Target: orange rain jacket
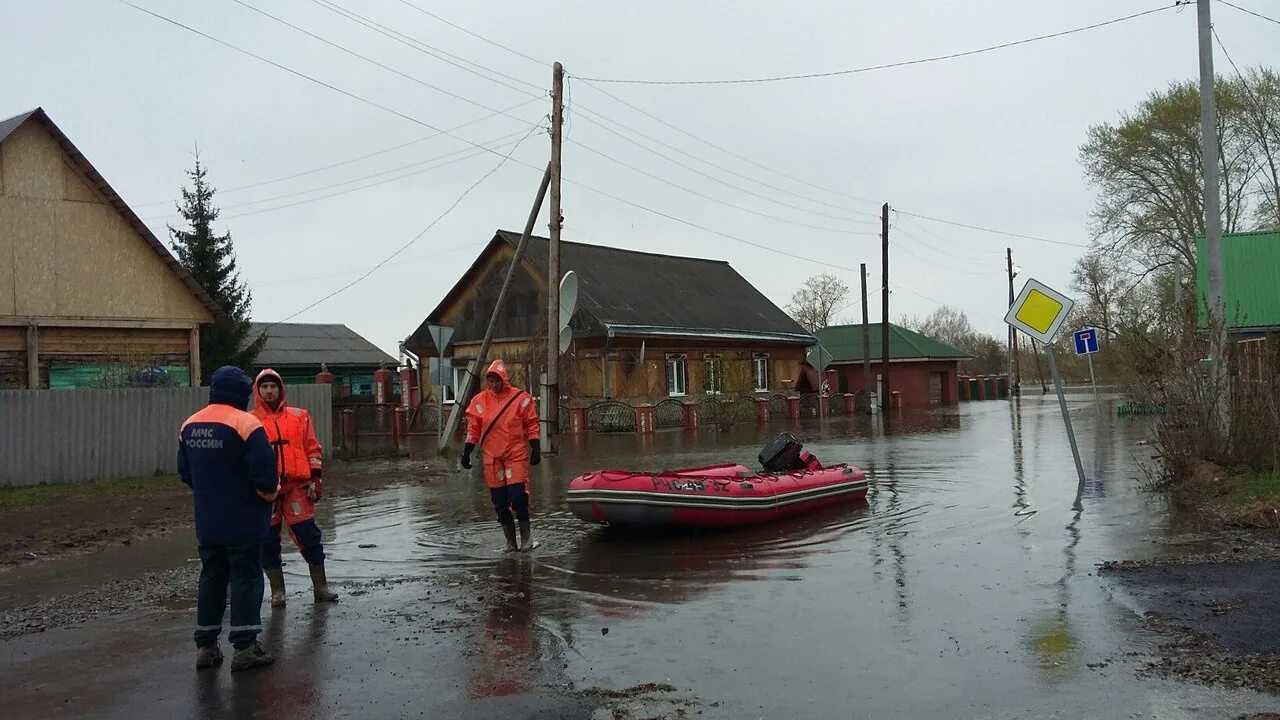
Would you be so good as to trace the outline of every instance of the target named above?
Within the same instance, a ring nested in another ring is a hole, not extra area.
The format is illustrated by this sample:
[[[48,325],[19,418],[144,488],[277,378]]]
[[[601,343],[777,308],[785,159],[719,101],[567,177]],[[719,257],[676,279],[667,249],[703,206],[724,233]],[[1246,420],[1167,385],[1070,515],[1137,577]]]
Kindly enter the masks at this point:
[[[497,374],[503,381],[504,388],[497,394],[486,388],[474,397],[466,411],[467,423],[466,443],[479,445],[483,456],[486,482],[490,488],[529,482],[529,441],[541,439],[536,404],[529,393],[511,385],[505,363],[500,359],[492,362],[484,375]]]
[[[264,369],[255,379],[253,413],[261,422],[276,453],[276,460],[281,486],[281,496],[291,525],[314,516],[314,506],[306,496],[307,486],[315,484],[318,496],[320,492],[318,476],[322,466],[322,448],[315,435],[309,414],[305,409],[287,405],[284,384],[280,375],[271,369]],[[264,379],[273,379],[281,388],[279,404],[273,409],[260,397],[259,386]],[[272,525],[280,523],[278,507]]]

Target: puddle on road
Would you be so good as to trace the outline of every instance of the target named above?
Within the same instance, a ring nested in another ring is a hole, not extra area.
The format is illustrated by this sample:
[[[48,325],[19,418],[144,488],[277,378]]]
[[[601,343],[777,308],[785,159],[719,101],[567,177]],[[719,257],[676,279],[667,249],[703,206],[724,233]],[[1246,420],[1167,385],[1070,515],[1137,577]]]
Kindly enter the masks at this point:
[[[1161,501],[1140,491],[1143,420],[1106,418],[1102,428],[1088,395],[1069,399],[1089,479],[1080,494],[1055,398],[1032,396],[1012,408],[1008,402],[969,402],[953,413],[903,416],[887,436],[862,417],[839,417],[788,427],[662,432],[650,437],[595,435],[566,439],[561,454],[534,468],[533,503],[539,549],[514,573],[496,550],[503,544],[481,479],[461,471],[425,485],[408,485],[334,500],[320,520],[326,535],[331,580],[362,583],[390,578],[475,583],[502,600],[497,617],[562,649],[566,675],[580,687],[622,688],[660,682],[694,693],[709,717],[1222,717],[1257,709],[1262,696],[1135,678],[1131,668],[1112,659],[1151,648],[1123,594],[1094,576],[1095,562],[1201,550],[1198,544],[1179,544],[1180,530]],[[566,483],[578,473],[603,467],[659,469],[734,461],[752,465],[762,442],[783,428],[792,430],[822,461],[858,464],[873,482],[865,502],[737,531],[629,533],[582,524],[564,509]],[[296,555],[289,556],[293,584],[304,583]]]

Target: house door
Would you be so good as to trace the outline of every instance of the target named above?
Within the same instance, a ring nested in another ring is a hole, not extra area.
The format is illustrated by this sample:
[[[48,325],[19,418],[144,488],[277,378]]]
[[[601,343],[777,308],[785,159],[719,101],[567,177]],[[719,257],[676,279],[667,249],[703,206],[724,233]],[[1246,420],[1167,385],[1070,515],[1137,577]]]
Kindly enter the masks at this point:
[[[943,400],[943,384],[946,373],[936,372],[931,372],[929,375],[929,402],[930,406],[937,406],[942,404]]]

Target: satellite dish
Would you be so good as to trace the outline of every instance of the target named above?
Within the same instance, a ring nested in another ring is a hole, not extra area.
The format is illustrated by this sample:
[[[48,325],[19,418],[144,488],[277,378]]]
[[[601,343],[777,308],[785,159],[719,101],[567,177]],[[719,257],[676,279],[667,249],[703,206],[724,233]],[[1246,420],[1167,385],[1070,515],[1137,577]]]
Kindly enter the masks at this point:
[[[560,298],[559,303],[559,322],[561,327],[566,329],[576,309],[579,285],[578,276],[574,271],[570,270],[564,274],[559,287]],[[562,346],[564,341],[562,335]]]
[[[565,326],[560,329],[559,334],[559,349],[562,354],[567,351],[573,339],[573,333],[570,327]]]

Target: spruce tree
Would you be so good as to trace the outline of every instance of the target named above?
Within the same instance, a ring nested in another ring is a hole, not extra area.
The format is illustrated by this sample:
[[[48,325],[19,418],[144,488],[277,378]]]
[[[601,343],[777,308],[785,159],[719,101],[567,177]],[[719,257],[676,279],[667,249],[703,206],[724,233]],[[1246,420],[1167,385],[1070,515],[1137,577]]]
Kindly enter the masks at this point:
[[[176,209],[189,226],[185,231],[169,227],[171,240],[180,262],[221,309],[214,323],[200,327],[201,384],[207,384],[212,373],[220,366],[233,365],[248,371],[265,341],[265,334],[253,338],[250,323],[252,295],[245,283],[240,280],[230,233],[214,235],[213,224],[221,212],[212,202],[216,189],[206,181],[207,168],[202,166],[197,154],[194,169],[187,171],[191,184],[190,188],[181,188],[182,198]]]

